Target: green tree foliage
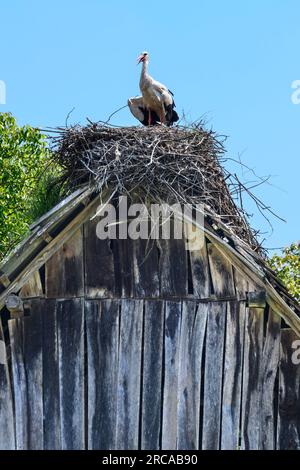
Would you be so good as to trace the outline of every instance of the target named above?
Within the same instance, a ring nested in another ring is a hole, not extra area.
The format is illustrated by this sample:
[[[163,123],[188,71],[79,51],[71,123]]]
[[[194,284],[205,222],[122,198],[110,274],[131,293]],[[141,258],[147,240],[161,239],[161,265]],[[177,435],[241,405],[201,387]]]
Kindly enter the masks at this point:
[[[270,260],[270,266],[274,269],[289,291],[299,302],[300,300],[300,242],[294,243],[290,246],[284,249],[281,255],[275,254]]]
[[[28,126],[18,126],[13,116],[8,113],[0,113],[0,259],[5,255],[27,234],[29,224],[58,201],[60,190],[52,190],[60,170],[53,170],[50,161],[50,154],[45,137],[38,130]]]

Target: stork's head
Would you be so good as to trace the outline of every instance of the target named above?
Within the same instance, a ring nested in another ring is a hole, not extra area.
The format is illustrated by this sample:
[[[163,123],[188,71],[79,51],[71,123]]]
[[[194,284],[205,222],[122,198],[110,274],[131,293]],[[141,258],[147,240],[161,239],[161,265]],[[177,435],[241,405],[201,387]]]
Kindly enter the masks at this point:
[[[144,61],[148,60],[149,55],[148,52],[144,51],[146,52],[142,52],[139,56],[137,60],[138,62],[138,64],[142,62],[146,62]]]

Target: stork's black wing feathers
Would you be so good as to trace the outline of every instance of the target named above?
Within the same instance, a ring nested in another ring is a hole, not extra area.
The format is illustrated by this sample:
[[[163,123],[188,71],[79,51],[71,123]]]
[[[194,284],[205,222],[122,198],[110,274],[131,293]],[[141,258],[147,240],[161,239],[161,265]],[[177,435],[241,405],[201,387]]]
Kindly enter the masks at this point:
[[[147,108],[145,107],[141,107],[139,106],[140,111],[143,113],[144,117],[145,118],[141,121],[140,121],[143,125],[148,126],[149,118],[149,112]],[[151,111],[151,120],[153,125],[159,124],[160,120],[157,114],[153,111]]]
[[[166,122],[168,126],[171,126],[173,123],[178,121],[179,119],[179,117],[177,113],[174,109],[175,105],[173,100],[173,103],[167,106],[166,109]]]
[[[176,107],[174,99],[174,94],[169,88],[168,91],[172,96],[173,97],[172,104],[173,108],[175,108]]]
[[[175,102],[173,97],[172,100],[172,104],[166,107],[166,117],[167,125],[170,126],[179,120],[179,117],[177,113],[174,108],[176,107]],[[174,97],[174,95],[172,91],[168,89],[169,93]]]

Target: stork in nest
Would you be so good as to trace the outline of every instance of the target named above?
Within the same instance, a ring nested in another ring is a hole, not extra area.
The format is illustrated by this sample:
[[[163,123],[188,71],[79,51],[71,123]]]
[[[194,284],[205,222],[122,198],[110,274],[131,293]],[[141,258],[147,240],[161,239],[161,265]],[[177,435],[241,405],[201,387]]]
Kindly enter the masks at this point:
[[[138,62],[143,64],[139,83],[142,96],[128,99],[128,105],[132,113],[143,125],[148,126],[160,123],[165,125],[170,126],[179,120],[178,113],[174,110],[175,104],[173,94],[166,86],[155,80],[148,74],[149,53],[143,52],[138,58]]]

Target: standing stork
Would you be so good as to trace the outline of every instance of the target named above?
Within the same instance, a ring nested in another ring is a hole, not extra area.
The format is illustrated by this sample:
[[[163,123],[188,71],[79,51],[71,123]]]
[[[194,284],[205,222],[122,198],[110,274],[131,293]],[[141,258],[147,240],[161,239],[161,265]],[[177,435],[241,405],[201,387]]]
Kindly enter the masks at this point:
[[[138,63],[143,63],[140,80],[140,89],[142,93],[142,97],[130,98],[128,101],[128,105],[132,113],[142,124],[150,126],[159,123],[170,126],[179,120],[178,113],[174,110],[175,106],[172,92],[164,85],[153,79],[148,72],[149,55],[147,52],[143,52],[138,58]]]

